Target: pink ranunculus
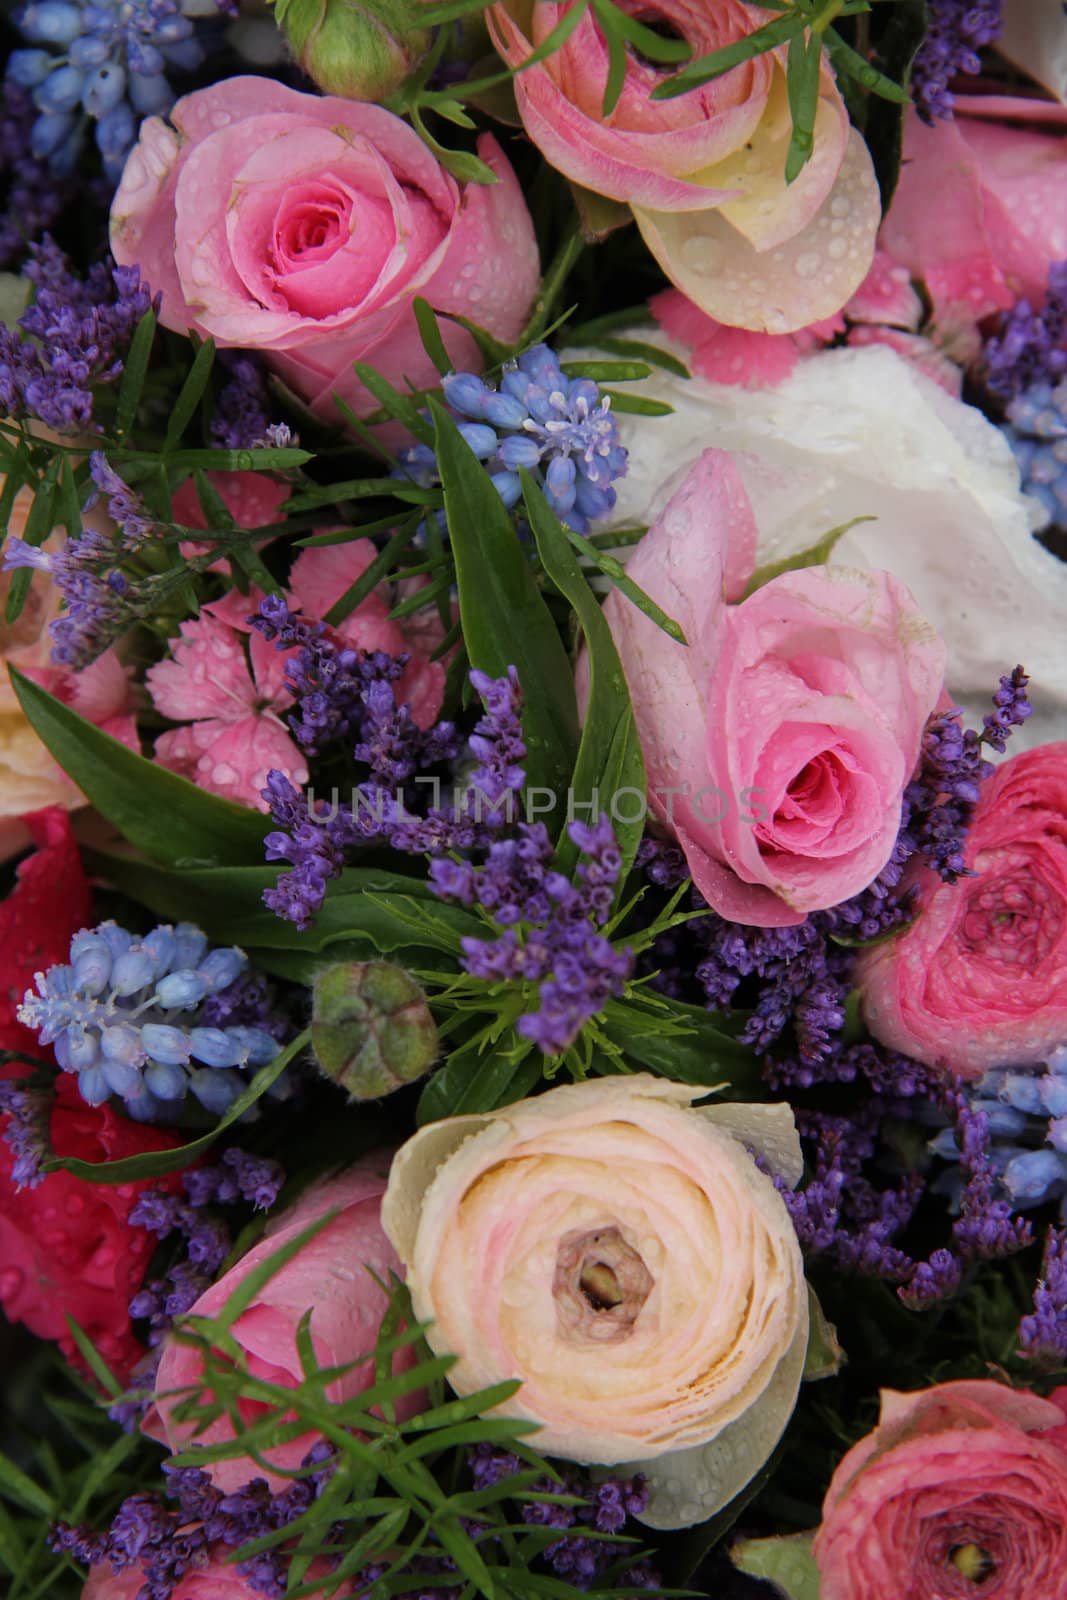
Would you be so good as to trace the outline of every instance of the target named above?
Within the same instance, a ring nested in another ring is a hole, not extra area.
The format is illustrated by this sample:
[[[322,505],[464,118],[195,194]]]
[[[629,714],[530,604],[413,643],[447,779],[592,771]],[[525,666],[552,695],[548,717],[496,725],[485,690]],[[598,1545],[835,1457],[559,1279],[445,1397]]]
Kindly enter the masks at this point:
[[[973,328],[981,319],[1026,297],[1035,305],[1044,301],[1050,264],[1067,256],[1067,108],[1044,100],[1005,97],[957,96],[954,118],[926,125],[912,108],[906,120],[901,176],[879,237],[880,246],[926,285],[937,323],[947,330]]]
[[[1016,1600],[1067,1600],[1067,1453],[1054,1435],[1065,1419],[1058,1404],[991,1380],[949,1382],[917,1393],[883,1391],[880,1424],[846,1454],[834,1474],[823,1506],[823,1520],[814,1542],[820,1600]]]
[[[651,809],[677,836],[699,891],[722,916],[756,926],[798,924],[810,911],[833,906],[867,886],[885,866],[898,833],[903,790],[914,770],[924,725],[941,691],[946,650],[918,612],[907,589],[888,573],[819,565],[782,573],[742,599],[755,564],[757,531],[751,506],[731,455],[710,449],[703,453],[629,562],[628,574],[682,625],[688,644],[677,644],[616,590],[604,605],[628,682],[648,773]]]
[[[162,320],[167,327],[211,335],[219,345],[259,349],[276,372],[320,414],[337,422],[333,393],[365,415],[377,405],[350,371],[353,360],[367,361],[396,384],[434,385],[439,378],[420,341],[412,301],[422,295],[437,311],[466,315],[503,340],[515,339],[527,318],[540,277],[532,223],[511,167],[491,135],[481,137],[478,151],[498,177],[495,185],[457,184],[405,120],[377,106],[297,92],[271,80],[245,75],[197,91],[177,102],[166,121],[155,116],[144,121],[112,205],[111,246],[118,262],[137,265],[162,299]],[[482,363],[472,337],[455,323],[443,322],[442,335],[456,368],[480,370]]]
[[[573,181],[596,193],[630,205],[647,245],[671,281],[719,322],[763,332],[786,333],[835,314],[863,280],[871,262],[880,214],[879,193],[867,147],[854,129],[829,65],[822,66],[812,157],[790,184],[784,175],[792,128],[783,51],[761,54],[702,86],[671,99],[654,100],[651,93],[673,69],[656,67],[628,48],[622,96],[607,118],[602,109],[609,68],[608,43],[591,9],[565,43],[537,65],[523,63],[573,7],[574,0],[498,0],[489,13],[494,42],[509,65],[520,70],[514,81],[518,108],[528,133],[548,161]],[[741,40],[768,21],[764,10],[739,0],[654,0],[626,7],[647,25],[662,24],[690,44],[694,59]]]
[[[401,1265],[381,1227],[380,1210],[389,1175],[390,1154],[381,1152],[365,1156],[336,1177],[315,1184],[293,1207],[270,1222],[265,1237],[196,1301],[189,1313],[190,1318],[215,1316],[252,1271],[330,1211],[339,1213],[272,1276],[231,1326],[231,1334],[246,1356],[249,1374],[284,1388],[295,1388],[302,1379],[296,1336],[302,1317],[311,1309],[310,1333],[319,1365],[329,1368],[360,1360],[358,1364],[326,1386],[327,1398],[336,1405],[359,1396],[374,1380],[373,1352],[388,1298],[382,1287]],[[156,1398],[145,1418],[143,1431],[177,1451],[198,1442],[209,1446],[235,1437],[225,1415],[197,1433],[193,1422],[177,1418],[182,1392],[194,1392],[202,1380],[203,1366],[196,1348],[172,1338],[165,1347],[156,1382]],[[227,1492],[257,1476],[265,1477],[275,1491],[290,1482],[244,1456],[204,1464],[214,1483]],[[283,1472],[299,1466],[318,1437],[311,1432],[267,1450],[264,1457]],[[394,1356],[393,1371],[400,1372],[413,1363],[409,1346]],[[412,1415],[422,1401],[410,1396],[397,1403],[400,1416]]]
[[[944,1066],[965,1078],[977,1078],[997,1064],[1036,1064],[1067,1037],[1067,742],[1057,742],[1020,753],[1006,762],[986,785],[969,833],[965,861],[975,875],[948,886],[926,867],[914,873],[919,915],[905,931],[863,953],[857,972],[865,1019],[876,1039],[931,1066]]]

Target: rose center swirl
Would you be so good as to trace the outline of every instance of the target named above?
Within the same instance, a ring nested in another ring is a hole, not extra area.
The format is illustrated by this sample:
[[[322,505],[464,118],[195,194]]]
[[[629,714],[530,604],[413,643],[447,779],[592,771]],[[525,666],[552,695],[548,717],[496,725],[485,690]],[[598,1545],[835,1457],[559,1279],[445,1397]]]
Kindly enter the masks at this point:
[[[602,1228],[576,1231],[564,1236],[559,1243],[552,1289],[561,1334],[573,1342],[613,1343],[628,1338],[655,1282],[640,1254],[627,1243],[616,1225]]]

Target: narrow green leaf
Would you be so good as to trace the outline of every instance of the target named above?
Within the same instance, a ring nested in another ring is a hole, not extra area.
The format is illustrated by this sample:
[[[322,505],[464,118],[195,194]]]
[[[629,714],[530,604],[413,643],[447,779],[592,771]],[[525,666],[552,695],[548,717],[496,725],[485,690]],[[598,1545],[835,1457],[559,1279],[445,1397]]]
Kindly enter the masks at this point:
[[[425,299],[416,296],[413,302],[413,307],[420,336],[424,349],[438,372],[442,377],[450,373],[454,365],[444,345],[434,310]]]
[[[431,398],[430,406],[437,428],[435,444],[456,571],[463,634],[472,667],[501,678],[512,664],[517,670],[524,697],[523,716],[527,784],[560,794],[573,768],[578,741],[578,719],[572,669],[555,624],[535,582],[532,569],[520,545],[512,519],[488,477],[445,410]]]
[[[610,354],[658,367],[684,379],[690,378],[691,373],[684,363],[671,353],[655,345],[638,340],[620,339],[608,336],[595,341],[597,348]]]
[[[352,363],[353,370],[358,378],[374,397],[383,411],[391,418],[400,422],[418,439],[425,444],[432,445],[434,440],[433,429],[420,413],[413,400],[399,391],[386,379],[373,368],[365,363],[356,361]]]
[[[668,403],[641,396],[627,394],[614,390],[606,389],[601,392],[610,398],[613,411],[620,413],[659,417],[673,414],[674,408]]]
[[[877,69],[867,60],[857,52],[831,27],[826,33],[825,37],[828,54],[835,69],[855,79],[866,89],[879,97],[904,106],[909,105],[910,97],[904,87]]]
[[[473,338],[487,366],[498,366],[513,355],[513,347],[497,338],[486,329],[470,319],[456,313],[442,312],[438,314],[445,320],[452,322],[465,329]]]
[[[512,1034],[510,1043],[493,1048],[480,1057],[476,1049],[464,1047],[452,1053],[447,1062],[431,1076],[419,1100],[416,1117],[419,1126],[451,1116],[488,1111],[522,1098],[536,1087],[542,1076],[541,1058],[530,1043]]]
[[[52,1498],[45,1490],[4,1455],[0,1453],[0,1493],[38,1516],[51,1520],[56,1515],[56,1507]]]
[[[263,1097],[309,1041],[311,1033],[305,1032],[292,1041],[275,1059],[257,1072],[246,1090],[234,1103],[222,1119],[207,1133],[179,1147],[169,1150],[144,1153],[123,1159],[94,1164],[75,1158],[55,1158],[45,1163],[45,1171],[63,1170],[91,1182],[110,1184],[130,1182],[156,1177],[182,1169],[211,1147],[225,1130],[242,1117]]]
[[[613,25],[622,37],[632,44],[636,50],[650,61],[665,64],[684,62],[692,58],[691,46],[683,39],[664,37],[642,23],[634,16],[611,4],[611,0],[604,0],[600,9],[614,11]]]
[[[65,455],[62,459],[62,465],[58,512],[60,519],[63,523],[71,540],[77,539],[82,531],[82,520],[81,501],[70,456]],[[6,521],[0,518],[0,527],[6,526]]]
[[[563,529],[568,541],[605,576],[640,610],[652,620],[672,639],[684,645],[687,641],[685,634],[679,623],[668,616],[661,606],[628,576],[625,568],[617,558],[603,552],[587,538],[569,529]]]
[[[527,514],[545,572],[576,611],[587,645],[589,684],[581,741],[571,778],[570,793],[575,806],[592,804],[610,814],[623,860],[620,885],[625,878],[640,842],[645,820],[646,776],[626,682],[611,631],[571,549],[567,534],[534,481],[524,472],[522,476]],[[578,849],[568,835],[561,839],[557,854],[564,872],[577,863]],[[620,805],[624,792],[630,804]]]
[[[131,751],[12,667],[11,678],[23,711],[45,745],[93,806],[128,840],[156,860],[173,865],[203,865],[262,862],[267,820],[257,813],[217,797]]]
[[[755,57],[790,41],[807,27],[807,19],[802,12],[792,12],[773,20],[733,43],[690,62],[683,70],[662,82],[652,92],[650,98],[655,101],[674,98],[706,83]]]
[[[666,1001],[661,1026],[645,1032],[648,1018],[638,1018],[635,1007],[623,1000],[609,1000],[604,1009],[603,1030],[609,1040],[622,1050],[627,1059],[673,1080],[711,1088],[726,1082],[729,1086],[723,1095],[728,1099],[758,1099],[764,1095],[756,1053],[717,1026],[715,1016],[702,1008],[674,1000]],[[671,1031],[681,1025],[685,1032]]]
[[[786,75],[788,98],[792,120],[792,132],[786,160],[785,175],[787,184],[793,183],[812,155],[814,147],[814,129],[819,97],[822,51],[820,38],[814,32],[793,37],[789,46]]]
[[[861,515],[831,529],[814,544],[792,555],[758,567],[748,582],[743,598],[747,598],[768,582],[784,573],[826,563],[839,540],[854,527],[863,523],[878,520],[874,515]]]
[[[648,378],[651,374],[651,368],[643,362],[609,361],[590,360],[561,362],[561,369],[567,377],[584,377],[600,383],[627,382],[635,382]]]
[[[628,63],[625,38],[618,23],[622,15],[610,4],[610,0],[592,0],[593,9],[600,26],[600,30],[608,51],[608,67],[601,109],[602,117],[609,118],[616,108],[625,84]]]
[[[69,1332],[88,1367],[103,1389],[112,1399],[116,1399],[122,1392],[121,1386],[116,1380],[90,1339],[71,1314],[67,1311],[65,1318]]]
[[[134,421],[146,380],[157,323],[155,314],[150,308],[141,318],[135,331],[126,359],[118,393],[115,428],[119,439],[125,439]]]
[[[215,350],[213,341],[209,338],[200,344],[193,362],[176,400],[168,424],[163,446],[163,454],[168,453],[177,445],[198,407],[205,391],[213,365]]]

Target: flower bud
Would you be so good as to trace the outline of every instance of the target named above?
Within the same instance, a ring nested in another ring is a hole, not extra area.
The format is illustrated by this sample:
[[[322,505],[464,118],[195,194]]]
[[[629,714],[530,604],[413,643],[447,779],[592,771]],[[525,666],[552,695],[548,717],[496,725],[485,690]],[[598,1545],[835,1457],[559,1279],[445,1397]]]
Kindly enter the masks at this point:
[[[430,30],[417,24],[421,0],[277,0],[275,14],[299,63],[325,94],[360,100],[379,101],[391,94],[423,59],[430,45]]]
[[[388,962],[373,961],[332,966],[321,972],[314,983],[311,1037],[314,1055],[322,1071],[347,1090],[354,1100],[376,1099],[422,1077],[438,1055],[438,1034],[422,989],[406,971]]]

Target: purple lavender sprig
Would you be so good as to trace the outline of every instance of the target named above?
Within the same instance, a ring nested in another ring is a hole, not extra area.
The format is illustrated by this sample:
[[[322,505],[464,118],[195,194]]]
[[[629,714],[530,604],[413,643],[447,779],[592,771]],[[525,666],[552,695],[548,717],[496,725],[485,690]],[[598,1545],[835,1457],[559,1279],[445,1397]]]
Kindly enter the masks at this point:
[[[44,1180],[42,1167],[50,1152],[50,1116],[54,1097],[50,1089],[40,1086],[32,1080],[16,1079],[0,1080],[0,1111],[9,1118],[1,1136],[14,1156],[11,1175],[16,1188],[35,1188]]]
[[[921,117],[928,122],[952,117],[955,100],[949,86],[953,78],[959,75],[974,76],[982,70],[978,51],[998,40],[1003,26],[1003,0],[928,0],[926,36],[913,63],[911,85],[912,97]]]
[[[1019,1353],[1039,1365],[1053,1369],[1062,1367],[1067,1360],[1067,1227],[1050,1227],[1047,1233],[1041,1272],[1033,1297],[1033,1312],[1021,1320],[1019,1330]]]
[[[997,332],[986,341],[983,354],[985,386],[996,399],[1005,403],[1016,401],[1038,386],[1055,387],[1067,372],[1067,261],[1057,261],[1050,265],[1044,304],[1037,310],[1024,298],[1002,317]]]

